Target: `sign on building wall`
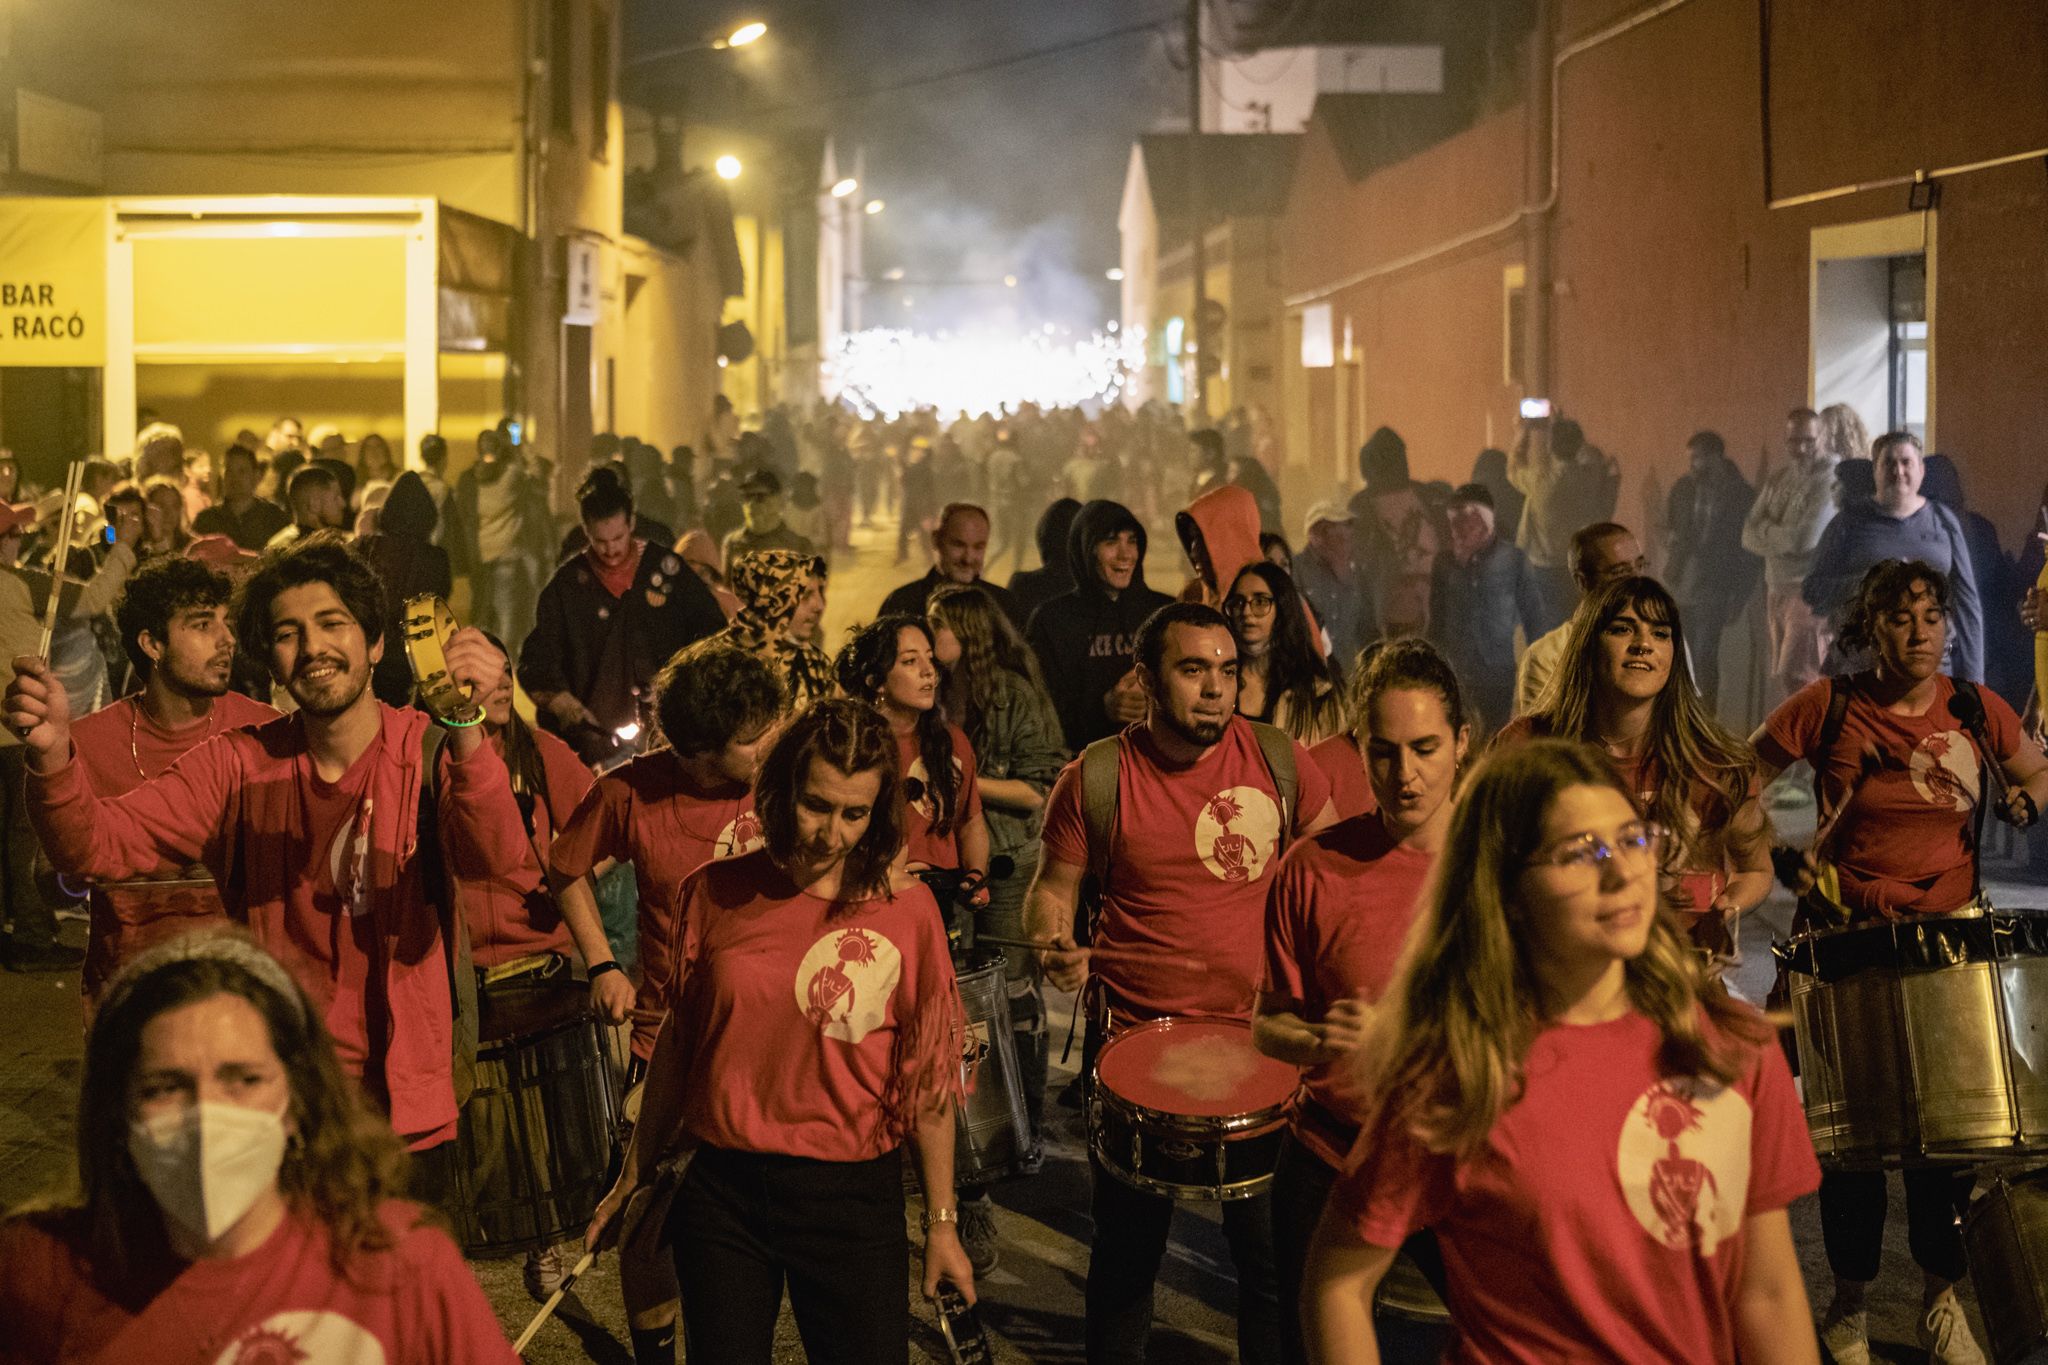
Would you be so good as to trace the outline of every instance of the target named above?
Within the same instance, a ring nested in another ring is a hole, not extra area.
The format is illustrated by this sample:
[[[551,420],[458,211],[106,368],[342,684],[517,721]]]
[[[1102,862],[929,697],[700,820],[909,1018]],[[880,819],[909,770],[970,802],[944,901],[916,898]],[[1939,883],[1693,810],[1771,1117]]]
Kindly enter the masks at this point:
[[[599,277],[599,252],[597,243],[579,238],[565,238],[566,258],[566,293],[563,321],[571,325],[592,326],[599,322],[601,314],[601,297]]]
[[[1316,303],[1305,306],[1302,311],[1301,364],[1304,369],[1331,368],[1335,363],[1335,352],[1333,306],[1328,303]],[[1347,322],[1347,346],[1349,340]]]
[[[0,366],[101,367],[106,361],[106,283],[107,201],[96,198],[64,199],[0,198]]]

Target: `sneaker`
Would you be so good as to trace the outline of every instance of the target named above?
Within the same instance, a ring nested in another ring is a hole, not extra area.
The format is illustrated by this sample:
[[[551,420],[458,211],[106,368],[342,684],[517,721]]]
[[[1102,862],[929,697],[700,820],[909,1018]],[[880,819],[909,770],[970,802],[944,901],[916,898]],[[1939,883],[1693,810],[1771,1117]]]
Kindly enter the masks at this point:
[[[1952,1287],[1941,1292],[1928,1307],[1919,1329],[1920,1344],[1928,1351],[1931,1365],[1986,1365],[1987,1359],[1975,1339],[1964,1311]]]
[[[81,967],[85,955],[83,950],[56,943],[31,943],[11,942],[0,946],[0,961],[8,970],[25,973],[75,970]]]
[[[544,1249],[527,1253],[523,1268],[523,1279],[526,1290],[532,1298],[543,1303],[560,1288],[566,1276],[564,1261],[559,1248],[551,1246]]]
[[[959,1235],[977,1279],[990,1273],[998,1264],[1000,1255],[999,1236],[994,1217],[994,1206],[988,1195],[961,1200],[959,1207]]]
[[[1871,1357],[1867,1334],[1867,1311],[1860,1309],[1854,1312],[1837,1314],[1831,1307],[1829,1317],[1821,1326],[1821,1341],[1835,1365],[1870,1365]]]

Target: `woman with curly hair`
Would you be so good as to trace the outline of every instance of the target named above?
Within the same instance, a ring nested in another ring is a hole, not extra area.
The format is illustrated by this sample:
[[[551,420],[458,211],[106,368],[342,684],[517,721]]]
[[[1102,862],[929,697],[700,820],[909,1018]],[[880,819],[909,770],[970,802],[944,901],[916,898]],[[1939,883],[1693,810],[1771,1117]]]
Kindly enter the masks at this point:
[[[1819,415],[1821,430],[1820,447],[1832,461],[1869,461],[1873,455],[1872,440],[1867,427],[1854,407],[1846,403],[1836,403],[1822,410]]]
[[[738,555],[726,569],[730,588],[740,601],[738,613],[716,638],[767,660],[782,684],[785,706],[792,712],[831,695],[832,675],[829,660],[813,639],[825,611],[828,570],[822,557],[788,550],[764,550]]]
[[[844,695],[872,704],[888,723],[897,742],[906,818],[906,853],[911,866],[988,871],[990,855],[989,829],[983,813],[975,751],[963,729],[949,722],[939,696],[940,677],[930,628],[917,617],[887,614],[858,631],[834,661],[836,680]]]
[[[136,957],[110,987],[88,1037],[77,1128],[78,1200],[0,1223],[0,1361],[304,1359],[307,1351],[415,1365],[504,1365],[515,1360],[491,1309],[452,1241],[403,1198],[407,1158],[403,1146],[343,1073],[320,1017],[280,964],[237,931],[186,934]]]
[[[1645,816],[1663,827],[1664,904],[1701,949],[1732,959],[1738,918],[1764,901],[1772,885],[1769,824],[1761,805],[1757,761],[1748,745],[1719,725],[1703,702],[1692,678],[1679,609],[1667,589],[1650,577],[1618,579],[1582,602],[1573,617],[1557,676],[1542,708],[1509,724],[1494,740],[1497,747],[1543,736],[1575,740],[1607,754]]]
[[[1459,1360],[1575,1359],[1817,1364],[1817,1350],[1786,1206],[1816,1188],[1820,1175],[1786,1061],[1762,1015],[1707,984],[1694,957],[1658,910],[1660,829],[1598,753],[1577,743],[1538,741],[1490,754],[1466,783],[1367,1053],[1363,1084],[1376,1105],[1326,1206],[1311,1248],[1301,1308],[1313,1358],[1328,1365],[1378,1361],[1370,1315],[1373,1292],[1407,1237],[1430,1228],[1441,1246]]]
[[[925,1293],[933,1296],[942,1277],[973,1299],[973,1275],[958,1238],[952,1162],[966,1028],[944,931],[930,893],[897,866],[904,833],[894,735],[872,706],[858,700],[830,699],[795,717],[778,736],[759,769],[754,798],[766,835],[763,849],[702,864],[681,886],[681,970],[649,1064],[643,1102],[618,1182],[594,1214],[587,1240],[600,1246],[614,1217],[667,1159],[688,1156],[672,1213],[673,1245],[688,1360],[769,1365],[784,1286],[809,1357],[863,1365],[902,1365],[909,1335],[903,1145],[915,1152],[925,1196]]]
[[[1344,700],[1336,675],[1311,632],[1310,620],[1292,578],[1280,567],[1260,559],[1243,567],[1229,586],[1221,604],[1239,646],[1238,712],[1252,720],[1274,724],[1305,745],[1313,745],[1346,729]]]

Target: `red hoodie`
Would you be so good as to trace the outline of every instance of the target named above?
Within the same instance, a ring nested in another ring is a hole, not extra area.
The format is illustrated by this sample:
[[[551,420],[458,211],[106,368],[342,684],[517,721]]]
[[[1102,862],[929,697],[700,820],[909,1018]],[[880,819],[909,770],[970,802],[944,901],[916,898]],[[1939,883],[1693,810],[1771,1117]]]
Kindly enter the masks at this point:
[[[80,763],[28,778],[31,816],[52,864],[67,874],[114,880],[145,875],[166,860],[206,863],[230,915],[281,961],[322,1011],[344,1064],[389,1110],[393,1128],[419,1149],[451,1136],[457,1113],[451,1069],[453,1014],[447,961],[437,910],[426,900],[417,840],[424,713],[381,706],[382,733],[339,783],[323,783],[313,771],[300,716],[286,716],[255,729],[223,734],[189,751],[172,770],[114,800],[95,797]],[[437,781],[440,842],[452,876],[483,877],[526,856],[526,836],[502,758],[486,743],[461,763],[443,746]],[[326,848],[310,847],[320,832],[329,835]],[[357,818],[367,821],[368,838],[356,833]]]
[[[1250,492],[1236,485],[1225,484],[1214,487],[1194,500],[1187,509],[1176,515],[1176,528],[1185,551],[1193,538],[1199,538],[1213,573],[1214,589],[1201,574],[1181,592],[1182,599],[1218,607],[1245,566],[1263,559],[1259,544],[1260,520],[1256,501]]]

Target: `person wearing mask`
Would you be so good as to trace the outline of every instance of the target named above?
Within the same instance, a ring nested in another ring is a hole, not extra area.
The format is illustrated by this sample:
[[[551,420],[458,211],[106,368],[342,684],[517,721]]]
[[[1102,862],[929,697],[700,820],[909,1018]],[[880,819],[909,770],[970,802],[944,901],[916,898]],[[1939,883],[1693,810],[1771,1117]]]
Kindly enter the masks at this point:
[[[1448,505],[1449,544],[1437,556],[1430,593],[1431,621],[1430,637],[1463,679],[1481,737],[1501,727],[1514,713],[1517,628],[1525,642],[1534,642],[1546,629],[1545,605],[1535,574],[1522,550],[1498,536],[1491,493],[1483,484],[1472,483],[1455,490]]]
[[[1719,695],[1721,639],[1728,625],[1740,617],[1755,587],[1759,560],[1742,547],[1743,530],[1757,494],[1726,454],[1724,442],[1718,432],[1698,431],[1687,442],[1688,472],[1674,484],[1667,502],[1667,559],[1663,575],[1691,626],[1692,663],[1703,699],[1711,710]]]
[[[893,589],[881,604],[880,615],[907,615],[922,618],[930,595],[938,587],[947,583],[979,587],[989,595],[1021,631],[1025,623],[1008,591],[981,578],[991,533],[987,511],[971,503],[958,502],[945,505],[931,533],[933,567],[922,577]]]
[[[1811,408],[1794,408],[1785,419],[1787,463],[1767,476],[1744,522],[1742,548],[1763,559],[1770,642],[1770,674],[1774,688],[1782,697],[1791,695],[1820,676],[1832,633],[1824,614],[1816,613],[1804,598],[1803,587],[1823,535],[1837,514],[1833,493],[1835,454],[1823,446],[1821,418]]]
[[[1274,725],[1304,745],[1312,745],[1347,729],[1343,694],[1329,660],[1322,654],[1292,581],[1286,572],[1262,560],[1244,566],[1221,603],[1236,640],[1238,661],[1238,711],[1246,717]]]
[[[1026,909],[1032,937],[1056,945],[1039,955],[1041,968],[1061,991],[1088,989],[1082,1075],[1092,1079],[1096,1057],[1113,1030],[1133,1022],[1196,1014],[1249,1020],[1264,950],[1265,904],[1275,865],[1289,843],[1331,824],[1328,782],[1300,745],[1237,714],[1237,648],[1225,617],[1210,607],[1177,601],[1146,619],[1135,648],[1147,708],[1145,719],[1066,767],[1048,800],[1041,866]],[[1136,1190],[1091,1160],[1093,1232],[1086,1289],[1086,1352],[1095,1365],[1141,1365],[1151,1331],[1155,1280],[1170,1235],[1173,1199]],[[1247,1365],[1277,1361],[1280,1326],[1268,1199],[1264,1194],[1223,1203],[1222,1218],[1237,1276],[1238,1351]],[[1082,792],[1091,761],[1115,761],[1116,811],[1109,830],[1096,829]],[[1083,879],[1093,870],[1102,878],[1092,949],[1075,946],[1076,917]]]
[[[664,546],[651,546],[637,534],[632,498],[618,478],[600,466],[579,489],[579,515],[588,541],[585,551],[559,566],[541,591],[534,628],[519,652],[518,677],[546,728],[569,742],[583,760],[594,765],[635,751],[651,716],[647,710],[656,673],[679,649],[725,629],[725,615],[701,580]]]
[[[1863,577],[1871,567],[1890,558],[1927,563],[1949,578],[1948,643],[1953,653],[1952,676],[1971,682],[1984,682],[1984,619],[1966,535],[1955,512],[1921,494],[1925,468],[1920,441],[1908,433],[1894,431],[1876,440],[1872,464],[1877,490],[1872,500],[1848,505],[1823,531],[1802,589],[1805,604],[1826,621],[1838,621],[1853,603]],[[1838,645],[1829,650],[1829,671],[1840,671],[1848,662]]]
[[[1998,695],[1953,676],[1943,665],[1956,584],[1935,565],[1890,559],[1867,571],[1842,631],[1849,653],[1873,662],[1855,673],[1815,681],[1775,709],[1753,739],[1767,780],[1802,759],[1812,765],[1826,840],[1808,853],[1809,872],[1832,871],[1832,890],[1852,923],[1959,911],[1978,898],[1982,820],[1993,801],[1990,767],[1999,768],[2005,793],[1994,808],[2000,819],[2024,829],[2048,803],[2048,759],[2023,732],[2018,716]],[[1953,1287],[1968,1269],[1957,1220],[1974,1182],[1974,1171],[1935,1166],[1903,1172],[1909,1247],[1923,1277],[1921,1344],[1942,1364],[1983,1361]],[[1820,1183],[1821,1224],[1835,1290],[1822,1320],[1822,1338],[1837,1362],[1868,1362],[1867,1292],[1878,1275],[1888,1196],[1883,1172],[1830,1170]]]
[[[1639,542],[1629,529],[1615,522],[1600,522],[1584,527],[1574,534],[1570,548],[1573,581],[1579,593],[1581,604],[1611,582],[1642,574],[1647,564]],[[1525,650],[1516,675],[1514,715],[1526,715],[1540,708],[1545,702],[1554,677],[1566,653],[1572,627],[1569,619],[1531,642]]]
[[[314,1359],[328,1350],[400,1365],[512,1365],[518,1360],[454,1242],[404,1195],[405,1151],[345,1075],[317,1009],[281,965],[242,935],[223,930],[191,934],[149,950],[116,980],[88,1036],[78,1108],[81,1121],[73,1195],[0,1223],[0,1362]]]
[[[962,1101],[966,1023],[938,910],[930,892],[900,868],[903,805],[890,726],[869,704],[844,698],[820,702],[783,729],[762,761],[755,792],[766,843],[754,852],[705,863],[686,878],[678,894],[686,958],[648,1067],[644,1098],[617,1183],[592,1216],[587,1245],[602,1246],[615,1219],[673,1151],[689,1155],[673,1201],[674,1248],[687,1360],[752,1365],[770,1360],[785,1288],[809,1358],[858,1365],[901,1365],[910,1337],[904,1147],[914,1155],[924,1195],[924,1294],[948,1280],[972,1303],[974,1274],[959,1241],[954,1182],[955,1106]]]
[[[1022,620],[1027,627],[1031,616],[1043,603],[1073,588],[1074,582],[1066,549],[1068,534],[1081,504],[1071,498],[1061,497],[1047,505],[1037,521],[1035,535],[1040,567],[1013,571],[1007,587],[1014,609],[1012,620]],[[1019,536],[1014,542],[1021,559],[1022,541]],[[993,455],[991,461],[991,484],[995,484]]]
[[[1306,518],[1304,548],[1295,558],[1294,580],[1302,595],[1307,599],[1328,637],[1330,658],[1346,675],[1355,666],[1359,653],[1376,631],[1370,596],[1359,577],[1354,558],[1353,530],[1354,516],[1344,504],[1330,498],[1312,505]]]
[[[771,469],[759,468],[747,474],[738,484],[743,525],[724,536],[722,554],[728,570],[738,556],[763,550],[785,550],[804,555],[817,554],[817,547],[786,524],[783,513],[783,491],[781,479]]]
[[[1527,498],[1516,540],[1534,572],[1546,606],[1547,624],[1556,627],[1570,614],[1574,598],[1569,543],[1576,529],[1613,518],[1618,499],[1620,474],[1617,462],[1588,443],[1581,424],[1565,416],[1524,420],[1507,468],[1509,480]]]
[[[1456,785],[1472,736],[1451,664],[1427,643],[1412,638],[1391,642],[1363,669],[1356,692],[1361,710],[1358,726],[1375,803],[1373,811],[1345,819],[1301,841],[1282,858],[1268,895],[1264,973],[1254,1021],[1254,1044],[1267,1055],[1306,1069],[1306,1094],[1294,1111],[1271,1188],[1280,1303],[1298,1305],[1309,1243],[1339,1170],[1346,1164],[1372,1099],[1357,1083],[1358,1052],[1404,947],[1424,888],[1450,824]],[[1282,1357],[1286,1365],[1307,1365],[1299,1314],[1282,1314]],[[1439,1266],[1432,1238],[1420,1257]]]
[[[130,576],[114,614],[121,639],[142,689],[74,722],[71,733],[76,753],[96,797],[115,799],[165,772],[186,753],[224,732],[254,728],[278,718],[274,708],[230,690],[237,642],[229,617],[231,582],[226,574],[188,558],[159,558]],[[88,898],[90,919],[81,993],[88,1017],[121,964],[148,946],[211,922],[226,923],[226,907],[205,866],[166,863],[139,880],[93,885]]]
[[[786,711],[798,711],[832,694],[833,678],[829,660],[814,641],[826,607],[827,569],[822,557],[785,550],[769,550],[746,555],[730,566],[731,585],[742,605],[718,638],[767,662],[782,685]]]
[[[388,636],[381,587],[362,558],[335,536],[317,536],[268,557],[237,598],[238,647],[264,661],[298,707],[293,713],[254,730],[229,732],[188,752],[176,765],[115,799],[99,798],[73,752],[68,699],[40,659],[20,658],[5,700],[5,722],[30,750],[29,806],[52,866],[65,875],[116,881],[149,875],[165,864],[206,863],[230,915],[279,957],[315,1003],[343,1058],[412,1148],[434,1164],[422,1182],[443,1188],[457,1123],[450,951],[426,858],[439,855],[454,874],[514,865],[525,840],[505,765],[474,723],[447,717],[444,735],[426,735],[435,721],[422,711],[384,707],[370,690],[371,669]],[[472,696],[489,695],[502,671],[501,659],[482,633],[465,627],[445,646],[449,675]],[[436,802],[437,849],[419,840],[419,804],[428,791]]]
[[[361,538],[358,544],[385,588],[388,619],[401,622],[407,601],[421,594],[445,599],[453,592],[449,553],[435,542],[436,519],[432,496],[419,472],[408,471],[400,476],[379,512],[377,532]],[[379,699],[392,706],[411,705],[414,681],[410,664],[403,649],[387,650],[374,669],[373,686]]]
[[[196,535],[226,535],[244,550],[261,551],[274,536],[291,524],[291,515],[282,506],[258,495],[263,473],[257,452],[240,443],[229,446],[223,457],[221,500],[197,514],[192,523]]]
[[[1332,1189],[1310,1251],[1301,1307],[1311,1358],[1332,1365],[1375,1361],[1372,1296],[1404,1241],[1425,1228],[1437,1234],[1460,1356],[1500,1360],[1735,1361],[1817,1365],[1818,1357],[1787,1209],[1821,1178],[1795,1088],[1769,1023],[1750,1007],[1702,983],[1685,946],[1657,910],[1660,831],[1595,751],[1552,740],[1489,756],[1471,777],[1452,816],[1409,951],[1377,1012],[1374,1056],[1365,1080],[1376,1105],[1351,1161]]]
[[[1143,718],[1146,712],[1145,693],[1133,659],[1139,629],[1152,613],[1173,599],[1146,586],[1143,569],[1148,537],[1142,524],[1122,504],[1095,501],[1080,508],[1068,535],[1067,560],[1076,587],[1047,601],[1032,614],[1026,634],[1048,686],[1068,749],[1074,752]]]
[[[1,906],[11,927],[0,941],[0,966],[16,971],[70,970],[80,966],[85,954],[58,941],[54,908],[45,900],[34,875],[37,843],[25,794],[25,776],[31,754],[18,730],[0,728],[0,816],[4,816],[4,879],[0,879]],[[35,506],[0,503],[0,645],[1,657],[17,660],[38,648],[43,617],[36,597],[46,602],[51,586],[47,573],[26,577],[18,564],[24,536],[36,522]],[[67,623],[82,628],[90,639],[90,621],[114,606],[137,565],[135,549],[142,532],[140,512],[112,506],[115,541],[104,560],[67,608],[59,604]],[[72,595],[68,582],[57,587],[67,597]]]

